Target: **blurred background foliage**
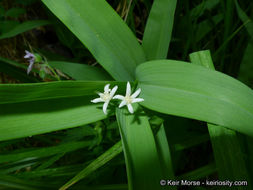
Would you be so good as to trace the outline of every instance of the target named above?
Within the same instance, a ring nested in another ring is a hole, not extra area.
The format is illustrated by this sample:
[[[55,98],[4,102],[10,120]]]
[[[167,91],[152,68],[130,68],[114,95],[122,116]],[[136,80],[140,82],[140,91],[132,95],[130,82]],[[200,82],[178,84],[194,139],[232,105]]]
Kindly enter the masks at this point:
[[[51,133],[13,140],[0,142],[0,189],[56,189],[65,183],[120,140],[118,126],[115,120],[107,119],[83,127],[59,131]],[[188,55],[193,52],[205,49],[210,49],[216,70],[220,71],[240,80],[252,88],[253,84],[253,30],[250,25],[253,14],[253,2],[249,0],[242,1],[224,0],[180,0],[177,5],[171,41],[167,58],[172,59],[189,61]],[[0,0],[0,83],[22,83],[27,82],[50,81],[55,80],[51,77],[42,78],[35,72],[27,77],[26,68],[28,64],[24,59],[24,51],[32,49],[43,55],[50,61],[65,61],[72,62],[100,67],[91,54],[73,34],[38,0]],[[154,131],[161,122],[158,118],[163,118],[167,136],[171,150],[174,171],[178,179],[217,179],[217,171],[214,160],[213,153],[206,124],[203,122],[160,114],[159,117],[152,117],[152,112],[148,112],[152,118],[150,122]],[[70,189],[121,189],[127,189],[127,180],[124,157],[120,150],[109,162],[97,164],[101,168],[88,171],[80,182],[75,185]],[[146,23],[153,1],[149,0],[107,0],[128,25],[141,43]],[[64,71],[58,68],[57,72],[62,76],[63,80],[68,80],[72,78]],[[249,163],[253,163],[252,156],[247,158]]]

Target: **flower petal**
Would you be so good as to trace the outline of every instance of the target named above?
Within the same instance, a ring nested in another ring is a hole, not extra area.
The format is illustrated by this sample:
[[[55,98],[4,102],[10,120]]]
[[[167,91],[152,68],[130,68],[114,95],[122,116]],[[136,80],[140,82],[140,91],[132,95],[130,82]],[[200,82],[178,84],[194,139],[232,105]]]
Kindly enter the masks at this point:
[[[125,97],[121,95],[116,95],[111,99],[117,99],[124,100]]]
[[[120,103],[119,108],[120,108],[124,106],[125,104],[126,106],[126,101],[124,100]]]
[[[126,96],[130,96],[131,94],[131,86],[129,82],[127,82],[126,92]]]
[[[109,88],[110,84],[106,84],[108,85],[105,85],[104,90],[104,92],[108,92],[109,90]]]
[[[134,92],[131,96],[131,98],[135,98],[140,94],[141,90],[140,87],[138,90]]]
[[[34,63],[30,63],[27,69],[27,76],[31,71]]]
[[[127,106],[130,113],[133,113],[134,112],[133,109],[132,105],[130,104],[127,105]]]
[[[103,105],[103,110],[104,114],[107,114],[107,109],[109,102],[110,101],[106,101]]]
[[[113,97],[118,88],[118,86],[116,86],[111,90],[110,95],[110,97]]]
[[[135,98],[132,102],[132,103],[141,102],[145,100],[142,98]]]
[[[31,53],[29,51],[25,50],[26,56],[25,54],[24,58],[35,58],[35,56]]]
[[[90,101],[93,103],[104,102],[101,98],[97,98]]]

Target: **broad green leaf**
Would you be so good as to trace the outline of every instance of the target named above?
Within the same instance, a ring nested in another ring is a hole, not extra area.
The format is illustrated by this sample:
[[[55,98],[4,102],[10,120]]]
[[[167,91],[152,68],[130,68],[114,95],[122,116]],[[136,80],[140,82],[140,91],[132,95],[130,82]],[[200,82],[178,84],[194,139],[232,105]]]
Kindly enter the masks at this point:
[[[174,17],[175,10],[176,8],[177,0],[154,0],[146,26],[143,38],[143,48],[145,52],[146,56],[148,60],[161,59],[163,59],[167,57],[168,50],[171,38],[172,30],[173,29]]]
[[[136,74],[139,81],[139,86],[142,90],[141,96],[145,101],[140,104],[152,110],[164,113],[178,116],[200,120],[230,128],[249,135],[253,136],[253,130],[252,126],[253,120],[253,94],[252,90],[240,82],[227,75],[196,65],[192,65],[188,63],[184,62],[169,60],[161,60],[157,61],[152,61],[144,63],[137,67]]]
[[[19,24],[15,27],[11,29],[11,30],[0,35],[0,39],[10,38],[22,33],[38,27],[50,24],[50,22],[46,20],[36,20],[32,21],[27,21]]]
[[[45,133],[59,130],[82,126],[86,124],[101,120],[107,117],[102,110],[102,104],[93,104],[89,101],[95,97],[89,96],[81,96],[83,97],[65,98],[46,100],[27,102],[7,104],[0,104],[0,141],[24,137]]]
[[[12,85],[8,84],[0,85],[0,141],[10,139],[29,136],[58,130],[76,127],[103,119],[107,117],[102,110],[102,104],[94,104],[89,101],[99,96],[94,92],[98,91],[103,92],[104,85],[109,83],[111,84],[111,88],[117,84],[119,87],[117,93],[122,92],[122,82],[109,82],[103,81],[99,82],[89,81],[63,81],[61,82],[40,83],[32,84],[14,84]]]
[[[81,171],[74,177],[61,187],[59,190],[63,190],[68,189],[68,188],[87,176],[98,169],[99,168],[104,165],[112,159],[122,152],[122,146],[121,141],[117,143],[108,150],[106,151],[100,156],[92,162],[85,168]]]
[[[123,82],[97,81],[63,81],[59,82],[47,82],[32,84],[0,84],[0,104],[10,103],[25,102],[30,101],[41,100],[61,98],[65,98],[81,96],[89,95],[97,96],[95,92],[101,91],[99,92],[104,92],[103,88],[106,84],[110,83],[110,88],[112,88],[116,85],[122,87],[124,83]],[[118,91],[121,89],[120,87]]]
[[[73,63],[67,62],[52,61],[48,64],[60,70],[73,78],[77,80],[95,80],[93,81],[100,80],[112,80],[112,78],[102,69],[95,67],[94,67],[84,64]]]
[[[210,138],[212,145],[217,168],[220,180],[224,180],[228,179],[231,180],[235,180],[242,179],[247,180],[249,179],[243,152],[241,147],[240,142],[235,131],[216,125],[208,124],[208,129],[210,136]],[[215,70],[213,63],[211,58],[210,51],[201,51],[190,54],[191,63],[201,65],[205,67],[210,69]],[[235,167],[231,167],[232,164]]]
[[[103,92],[104,85],[110,83],[112,87],[118,83],[119,88],[117,93],[121,92],[121,87],[123,83],[115,82],[107,82],[103,81],[99,82],[88,81],[90,82],[82,81],[66,81],[62,82],[39,83],[33,84],[16,84],[10,85],[8,84],[0,85],[0,140],[5,140],[34,135],[69,128],[76,127],[93,122],[106,118],[102,110],[102,104],[94,104],[89,101],[99,96],[94,92],[99,91]]]
[[[136,38],[124,22],[110,6],[105,0],[98,0],[94,1],[86,0],[43,0],[42,2],[69,28],[90,51],[100,64],[117,80],[134,80],[135,76],[134,73],[136,65],[144,61],[145,59],[144,53]]]
[[[150,127],[149,122],[147,117],[141,109],[137,109],[140,106],[134,105],[135,115],[131,114],[125,109],[116,109],[116,115],[120,131],[125,158],[126,162],[128,181],[129,189],[132,190],[146,189],[144,190],[164,189],[164,187],[160,185],[160,180],[163,179],[163,174],[159,158],[153,133]]]

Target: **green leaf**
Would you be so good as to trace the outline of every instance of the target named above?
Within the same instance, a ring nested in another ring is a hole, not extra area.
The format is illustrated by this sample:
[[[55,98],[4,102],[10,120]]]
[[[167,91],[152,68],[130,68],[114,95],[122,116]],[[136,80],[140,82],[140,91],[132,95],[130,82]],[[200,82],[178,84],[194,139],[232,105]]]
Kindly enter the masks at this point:
[[[104,165],[112,159],[122,152],[122,146],[121,141],[117,143],[108,150],[104,152],[104,153],[92,162],[85,168],[74,177],[61,187],[59,190],[64,190],[68,188],[82,179],[86,177],[90,174],[95,171],[99,168]]]
[[[249,41],[244,53],[244,54],[240,67],[239,73],[238,75],[238,79],[248,85],[252,88],[253,86],[253,76],[252,72],[253,66],[252,59],[253,61],[253,53],[252,55],[253,49],[253,23],[252,21],[247,15],[240,7],[237,1],[238,0],[235,0],[236,7],[238,15],[242,22],[244,23],[248,22],[245,26],[251,38],[251,40]]]
[[[163,59],[167,57],[168,50],[171,38],[173,26],[175,10],[176,8],[177,0],[155,0],[153,3],[149,17],[146,26],[143,38],[143,48],[147,57],[148,60],[159,59]]]
[[[38,82],[40,81],[36,78],[30,75],[27,75],[26,70],[27,67],[24,65],[17,63],[14,61],[0,57],[0,72],[2,72],[16,79],[17,79],[22,82]]]
[[[248,171],[247,170],[243,152],[241,147],[240,142],[235,131],[216,125],[208,124],[208,128],[213,149],[216,163],[216,167],[217,167],[220,180],[225,180],[227,179],[232,180],[236,180],[240,179],[249,181]],[[202,65],[210,69],[215,70],[213,63],[211,58],[210,51],[201,51],[190,54],[190,58],[193,64],[197,64]],[[232,164],[235,167],[231,167]]]
[[[153,190],[164,189],[164,187],[160,185],[160,180],[163,179],[163,174],[159,158],[153,133],[150,127],[149,122],[147,117],[142,110],[137,109],[138,106],[134,104],[133,106],[135,111],[134,115],[128,113],[127,109],[116,109],[116,115],[117,119],[120,130],[124,153],[126,162],[128,181],[129,188],[130,190],[134,189],[139,190],[137,189]]]
[[[157,61],[152,61],[144,63],[137,67],[136,75],[139,81],[139,86],[142,90],[141,96],[145,101],[140,104],[152,110],[164,113],[178,116],[200,120],[230,128],[249,135],[253,136],[253,130],[252,126],[253,120],[253,94],[252,90],[240,82],[226,75],[216,71],[212,71],[201,66],[191,64],[184,62],[169,60],[161,60]]]
[[[91,104],[90,100],[94,98],[90,96],[83,96],[81,97],[56,99],[27,102],[20,103],[6,104],[0,104],[0,141],[24,137],[45,133],[54,131],[76,127],[80,126],[100,120],[101,120],[107,117],[102,110],[102,104]]]
[[[155,140],[157,145],[157,149],[159,156],[160,161],[164,175],[166,178],[167,179],[171,179],[171,180],[175,179],[173,168],[173,165],[171,156],[170,149],[166,135],[165,128],[164,130],[164,125],[162,124],[157,133],[155,137]],[[172,187],[171,188],[172,190]]]
[[[247,15],[240,7],[237,0],[234,0],[236,6],[237,12],[239,17],[243,23],[248,23],[245,26],[248,32],[252,39],[253,39],[253,23],[252,21]]]
[[[69,128],[76,127],[93,122],[106,118],[102,110],[102,104],[93,104],[89,101],[97,97],[95,93],[97,91],[103,92],[104,85],[108,83],[104,81],[99,82],[69,81],[63,82],[53,82],[47,83],[0,85],[0,124],[1,122],[0,131],[0,140],[5,140],[34,135]],[[115,84],[121,84],[119,87],[118,92],[120,92],[120,87],[124,83],[114,82],[110,82],[112,88]]]
[[[93,81],[100,80],[112,80],[112,78],[102,69],[84,64],[73,63],[67,62],[52,61],[48,64],[60,70],[73,78],[77,80],[95,80]]]
[[[14,7],[10,9],[5,12],[5,17],[15,17],[13,18],[18,17],[20,16],[20,15],[25,13],[26,12],[25,9],[16,7]]]
[[[243,82],[252,88],[253,88],[253,72],[252,74],[253,66],[253,61],[252,63],[253,57],[253,37],[252,40],[248,42],[248,44],[245,50],[242,61],[240,67],[238,75],[238,80],[242,81]]]
[[[63,153],[64,153],[77,150],[82,148],[87,147],[91,144],[91,141],[81,141],[79,142],[74,142],[61,144],[57,146],[46,147],[33,149],[34,150],[29,150],[24,149],[16,153],[17,152],[13,152],[10,154],[1,154],[0,157],[0,163],[17,161],[20,160],[30,158],[37,158],[48,157],[56,154]]]
[[[199,17],[203,15],[206,10],[210,10],[214,8],[220,1],[221,0],[205,0],[203,1],[198,5],[192,9],[190,13],[191,17]]]
[[[198,24],[197,25],[196,38],[196,42],[198,42],[203,39],[205,39],[204,37],[210,32],[213,30],[215,30],[215,26],[221,22],[224,18],[224,15],[223,14],[219,14],[214,16],[210,19],[208,19],[203,21]]]
[[[121,87],[118,91],[123,87],[124,82],[102,81],[63,81],[59,82],[47,82],[32,84],[0,84],[0,104],[11,103],[24,102],[40,100],[52,99],[61,98],[65,98],[81,96],[90,95],[96,97],[96,92],[101,91],[99,92],[104,92],[103,89],[105,85],[109,83],[111,88],[117,85]]]
[[[2,20],[4,21],[0,21],[0,26],[1,24],[0,31],[0,35],[1,33],[0,37],[3,33],[7,33],[13,29],[13,28],[17,27],[20,23],[18,21],[14,20]]]
[[[127,26],[115,11],[110,7],[106,1],[102,0],[91,1],[89,0],[43,0],[42,2],[70,29],[89,50],[100,64],[117,80],[134,80],[135,77],[134,72],[137,65],[145,60],[145,56],[143,51],[136,38]]]
[[[27,21],[17,25],[17,26],[13,28],[7,32],[4,33],[0,35],[0,39],[10,38],[22,33],[38,27],[50,24],[50,22],[46,20],[35,20],[33,21]]]
[[[8,189],[8,188],[12,189],[16,189],[33,190],[39,190],[47,189],[49,190],[54,189],[57,187],[54,185],[50,185],[44,182],[38,182],[29,180],[25,180],[17,178],[12,176],[6,175],[0,175],[0,186],[3,187],[5,188],[3,189]]]
[[[179,179],[186,180],[184,179],[191,180],[198,180],[215,173],[217,170],[215,163],[211,163],[209,164],[204,166],[193,171],[188,172],[178,177]]]

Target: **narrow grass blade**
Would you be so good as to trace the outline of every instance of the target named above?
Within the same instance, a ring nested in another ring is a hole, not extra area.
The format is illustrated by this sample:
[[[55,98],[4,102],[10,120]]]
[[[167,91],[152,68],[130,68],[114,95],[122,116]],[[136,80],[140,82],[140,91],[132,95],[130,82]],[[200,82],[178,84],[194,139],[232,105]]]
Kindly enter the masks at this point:
[[[220,0],[205,0],[203,1],[191,10],[190,14],[192,18],[193,17],[194,18],[202,16],[205,11],[213,9],[218,3],[219,5]]]
[[[234,14],[234,5],[233,1],[229,0],[226,0],[225,2],[224,17],[224,33],[223,40],[224,42],[228,39],[229,39],[230,34],[232,30],[232,24],[234,20],[233,18]],[[228,47],[230,40],[226,42],[228,43],[224,43],[224,45],[222,47],[220,62],[221,66],[224,66],[225,57],[226,55],[226,51],[230,48]]]
[[[37,168],[35,169],[37,170],[41,170],[45,169],[49,167],[62,157],[65,155],[66,151],[62,152],[64,153],[60,153],[47,160],[47,161],[43,163]]]
[[[124,22],[110,6],[106,1],[102,0],[91,1],[89,0],[43,0],[42,2],[71,30],[90,51],[97,60],[111,75],[114,79],[126,81],[127,80],[135,80],[134,72],[137,64],[141,63],[146,59],[143,51],[136,38]]]
[[[48,64],[56,68],[73,78],[77,80],[87,80],[100,81],[98,80],[107,81],[112,80],[112,78],[107,73],[105,70],[95,67],[94,67],[84,64],[73,63],[67,62],[52,61]]]
[[[252,21],[240,7],[237,0],[235,0],[236,7],[238,15],[242,22],[244,23],[249,22],[245,26],[251,39],[248,43],[248,44],[245,50],[243,58],[241,63],[239,72],[238,77],[238,79],[248,85],[252,88],[253,88],[253,73],[252,75],[253,65],[252,61],[253,59],[253,53],[252,55],[253,49],[253,23]]]
[[[245,160],[244,159],[244,155],[241,147],[240,142],[235,131],[211,124],[208,124],[208,129],[210,136],[210,138],[212,145],[217,168],[220,180],[248,180],[249,178]],[[199,64],[210,69],[215,70],[211,57],[210,52],[208,51],[203,51],[190,54],[190,58],[193,64]],[[233,167],[230,166],[233,165]]]
[[[236,6],[237,12],[239,17],[243,23],[247,23],[248,22],[247,26],[246,24],[245,26],[248,32],[252,39],[253,39],[253,23],[252,21],[247,15],[241,8],[239,5],[237,0],[234,0]]]
[[[10,38],[22,33],[38,27],[50,24],[50,22],[45,20],[35,20],[33,21],[27,21],[20,24],[15,27],[9,31],[0,35],[0,39]]]
[[[203,134],[203,135],[188,139],[184,141],[182,141],[173,145],[173,146],[176,152],[177,151],[182,151],[182,150],[190,148],[194,146],[202,144],[209,141],[210,140],[209,135],[210,134]]]
[[[104,165],[119,154],[120,153],[122,152],[122,146],[121,141],[117,143],[91,163],[84,169],[74,177],[61,187],[59,190],[63,190],[68,189],[68,188],[76,183],[82,179],[86,177],[90,174],[95,171],[99,168]]]
[[[196,38],[196,42],[198,42],[203,39],[205,39],[205,36],[210,32],[213,30],[215,30],[216,25],[218,25],[224,18],[223,14],[220,14],[213,16],[211,19],[205,20],[201,22],[197,25]]]
[[[218,48],[214,54],[214,57],[218,55],[219,53],[223,51],[223,50],[227,45],[239,32],[242,28],[250,22],[251,21],[248,21],[246,22],[235,30],[231,35],[229,35],[219,48]]]
[[[209,164],[204,166],[193,171],[188,172],[180,176],[178,176],[178,180],[179,179],[186,180],[184,179],[191,180],[199,180],[217,172],[217,169],[215,163],[211,163]]]
[[[165,59],[167,56],[169,46],[171,38],[174,20],[174,16],[177,2],[177,0],[155,0],[153,3],[148,19],[145,30],[143,38],[143,48],[147,57],[148,60],[161,59]]]
[[[163,179],[163,172],[160,164],[159,155],[157,151],[156,145],[152,130],[151,130],[147,116],[145,116],[141,108],[134,104],[135,115],[129,114],[126,109],[117,109],[116,114],[117,120],[119,125],[125,158],[127,170],[129,190],[134,190],[143,189],[147,190],[162,189],[167,188],[160,185],[160,180]]]
[[[159,156],[159,157],[163,172],[163,176],[167,179],[171,179],[172,180],[175,178],[173,169],[173,165],[171,156],[170,149],[167,139],[165,130],[163,125],[161,125],[161,126],[155,137],[156,145],[157,145],[157,149]]]
[[[82,148],[87,147],[91,144],[91,141],[82,141],[78,142],[75,142],[67,143],[56,146],[42,148],[38,148],[33,150],[27,149],[29,150],[23,149],[16,153],[15,151],[9,154],[1,154],[0,157],[0,163],[17,161],[20,160],[27,158],[38,158],[47,157],[61,153],[65,153],[77,150]]]
[[[137,67],[136,74],[139,81],[139,86],[142,90],[141,97],[146,100],[140,104],[146,107],[153,110],[164,113],[184,117],[200,120],[227,127],[249,135],[253,137],[253,130],[252,126],[253,120],[253,91],[242,83],[226,75],[219,72],[204,68],[204,67],[183,62],[168,60],[161,60],[157,61],[152,61],[144,63]]]
[[[45,189],[52,190],[56,188],[55,186],[47,184],[47,183],[33,181],[29,180],[25,180],[17,178],[12,176],[4,175],[0,175],[0,186],[7,188],[17,189],[30,190],[41,190]]]

